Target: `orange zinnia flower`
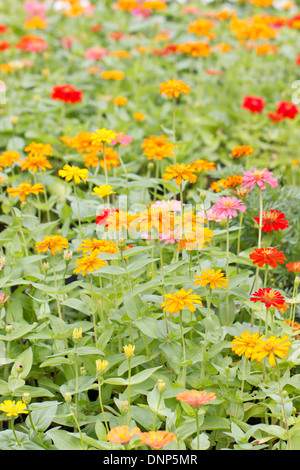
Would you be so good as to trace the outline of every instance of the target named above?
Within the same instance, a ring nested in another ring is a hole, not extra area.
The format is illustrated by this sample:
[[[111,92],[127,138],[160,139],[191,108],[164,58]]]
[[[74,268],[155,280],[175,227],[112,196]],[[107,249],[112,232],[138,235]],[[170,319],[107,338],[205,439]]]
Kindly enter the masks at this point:
[[[191,406],[196,408],[200,408],[202,406],[207,404],[211,401],[215,400],[217,398],[216,397],[215,393],[208,393],[204,390],[202,391],[198,391],[193,389],[193,390],[182,392],[177,395],[176,399],[183,402],[187,403]]]
[[[62,249],[68,249],[68,240],[65,238],[59,235],[53,235],[49,236],[45,236],[42,242],[36,242],[35,247],[36,248],[38,253],[45,252],[49,249],[50,249],[52,255],[55,255],[57,251],[58,252],[62,251]]]
[[[135,436],[141,432],[139,428],[138,427],[134,427],[134,428],[130,430],[128,426],[124,425],[122,426],[118,426],[110,430],[107,435],[107,439],[109,442],[113,442],[117,444],[123,444],[127,443]]]
[[[186,165],[183,163],[180,164],[176,163],[175,165],[171,165],[167,167],[166,166],[165,172],[166,171],[162,176],[165,181],[168,181],[172,179],[176,179],[176,183],[177,185],[181,185],[183,180],[186,181],[188,180],[191,183],[195,183],[197,179],[197,175],[194,174],[196,170],[191,163]]]
[[[172,157],[174,156],[174,144],[168,141],[167,137],[163,135],[160,136],[152,136],[149,138],[144,138],[144,142],[141,146],[144,150],[143,155],[147,156],[148,160],[151,160],[155,158],[160,162],[163,158]]]
[[[110,70],[112,71],[104,71],[100,74],[101,78],[105,79],[106,80],[123,80],[125,76],[124,72],[119,71],[115,70]]]
[[[10,167],[16,162],[20,162],[20,154],[12,150],[8,151],[6,151],[1,154],[0,157],[0,167]]]
[[[275,336],[271,336],[255,346],[251,357],[251,361],[256,360],[259,362],[266,357],[270,358],[269,359],[269,364],[274,368],[276,364],[276,360],[275,355],[282,359],[288,356],[289,348],[292,344],[292,342],[288,341],[289,337],[284,335],[281,339]]]
[[[77,263],[75,268],[74,273],[77,274],[82,271],[82,276],[85,276],[87,274],[87,270],[90,273],[98,269],[107,265],[106,261],[102,259],[98,258],[98,251],[94,251],[89,255],[84,255],[83,258],[77,259],[76,258],[76,263]]]
[[[161,449],[176,439],[176,437],[174,433],[166,431],[151,431],[147,432],[144,432],[140,434],[140,443],[148,446],[156,450]]]
[[[20,196],[20,200],[21,202],[25,200],[26,196],[33,194],[37,195],[41,192],[45,193],[45,191],[42,184],[41,183],[37,183],[34,185],[32,185],[28,183],[21,183],[18,188],[7,188],[7,193],[8,191],[9,196],[16,197]]]
[[[117,253],[118,249],[118,248],[115,242],[99,239],[91,239],[90,238],[83,240],[83,242],[79,245],[78,250],[79,251],[83,251],[84,254],[95,251],[99,252],[110,253]]]
[[[205,36],[210,39],[214,38],[215,36],[216,35],[211,32],[213,28],[213,24],[208,20],[206,20],[198,19],[188,25],[188,32],[196,34],[199,37],[204,35]]]
[[[231,153],[234,158],[239,158],[239,157],[252,154],[254,150],[253,149],[251,146],[247,145],[243,145],[234,147]]]
[[[180,80],[174,79],[161,83],[160,88],[160,95],[164,94],[169,98],[173,98],[173,97],[177,98],[182,94],[187,94],[191,92],[191,88],[187,84]]]
[[[185,308],[187,308],[192,312],[196,311],[196,307],[192,304],[196,303],[202,306],[202,300],[200,296],[192,293],[194,291],[190,288],[187,292],[183,287],[181,290],[176,292],[173,294],[170,293],[163,296],[167,299],[161,305],[164,311],[166,311],[172,314],[176,314],[177,313]]]

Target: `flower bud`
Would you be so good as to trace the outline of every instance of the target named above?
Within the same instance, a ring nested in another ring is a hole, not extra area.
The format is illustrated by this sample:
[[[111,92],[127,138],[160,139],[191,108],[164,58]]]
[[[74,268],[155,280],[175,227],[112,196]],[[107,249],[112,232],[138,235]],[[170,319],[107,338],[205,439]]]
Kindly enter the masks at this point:
[[[157,383],[157,390],[161,393],[163,393],[165,390],[166,386],[165,382],[161,379],[159,379]]]
[[[69,250],[65,250],[64,252],[63,259],[68,262],[72,260],[72,258],[73,252]]]
[[[67,404],[68,402],[68,404],[71,403],[72,399],[72,397],[71,393],[67,392],[66,392],[64,396],[64,398]]]
[[[124,239],[120,239],[118,242],[118,246],[120,250],[122,250],[126,247],[126,243]]]
[[[109,363],[105,360],[101,361],[103,360],[98,359],[97,361],[96,359],[96,368],[97,374],[102,374],[105,370],[107,367]]]
[[[81,368],[80,366],[80,373],[83,377],[84,376],[87,374],[86,368],[85,370],[85,367],[82,366]]]
[[[23,403],[28,404],[29,404],[31,400],[31,396],[30,393],[26,392],[24,392],[22,396],[22,399]]]
[[[122,411],[124,414],[128,413],[128,409],[129,409],[128,405],[128,401],[123,401],[122,404]]]
[[[127,359],[129,359],[133,357],[134,356],[135,346],[130,344],[129,345],[125,345],[123,349],[124,349],[124,352]]]
[[[72,339],[74,343],[78,343],[82,338],[82,329],[80,326],[79,330],[76,328],[74,328],[72,336]]]
[[[50,268],[50,266],[48,262],[43,262],[43,265],[42,266],[44,271],[47,272]]]
[[[11,333],[14,329],[14,328],[11,324],[7,324],[5,328],[5,329],[7,333]]]
[[[206,192],[204,191],[200,191],[200,198],[203,202],[206,198]]]

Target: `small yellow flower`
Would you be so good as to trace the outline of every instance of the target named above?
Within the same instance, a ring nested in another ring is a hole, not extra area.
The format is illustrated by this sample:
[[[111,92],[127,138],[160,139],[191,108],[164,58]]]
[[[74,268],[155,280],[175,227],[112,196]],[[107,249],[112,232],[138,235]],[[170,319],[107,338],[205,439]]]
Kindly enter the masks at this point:
[[[107,196],[115,193],[116,192],[112,191],[112,186],[108,185],[101,185],[103,186],[94,187],[93,191],[95,191],[91,194],[96,195],[97,195],[101,198],[103,198]]]
[[[79,330],[76,328],[75,327],[73,331],[72,338],[73,342],[75,343],[79,342],[82,338],[82,327],[80,327]]]
[[[134,355],[135,350],[135,346],[130,344],[129,345],[125,345],[123,349],[124,349],[124,352],[127,359],[129,359],[133,357]]]
[[[20,414],[26,414],[29,412],[28,411],[24,409],[26,408],[26,404],[19,400],[16,404],[15,401],[7,400],[5,400],[5,402],[0,404],[0,410],[6,413],[7,417],[16,416]]]
[[[70,181],[74,179],[75,183],[80,183],[82,179],[85,183],[85,181],[88,177],[88,169],[82,169],[78,167],[72,165],[72,166],[68,165],[64,165],[63,169],[59,170],[58,174],[65,179],[67,180],[65,181]]]
[[[195,276],[195,285],[199,285],[199,284],[203,287],[207,287],[205,286],[209,284],[209,288],[214,289],[217,287],[221,288],[222,287],[227,287],[228,285],[228,278],[224,277],[224,273],[221,272],[221,268],[216,271],[214,269],[210,270],[208,269],[205,271],[201,271],[201,276]]]
[[[99,359],[97,360],[96,361],[96,370],[98,374],[102,374],[106,369],[108,366],[108,361]]]

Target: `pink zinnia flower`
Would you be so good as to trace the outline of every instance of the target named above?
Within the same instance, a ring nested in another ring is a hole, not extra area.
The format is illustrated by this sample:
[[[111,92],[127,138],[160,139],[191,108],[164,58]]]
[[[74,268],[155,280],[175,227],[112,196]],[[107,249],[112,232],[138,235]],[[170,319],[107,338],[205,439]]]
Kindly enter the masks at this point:
[[[157,208],[161,208],[163,210],[167,210],[173,212],[180,212],[181,210],[181,202],[177,200],[163,200],[159,201],[159,200],[154,203],[153,202],[153,206]]]
[[[238,214],[237,211],[245,212],[247,207],[242,204],[242,200],[238,199],[235,197],[222,197],[217,200],[215,205],[212,208],[218,217],[229,217],[230,219],[233,217],[237,217]]]
[[[97,46],[96,46],[89,49],[85,52],[85,58],[90,59],[95,61],[98,60],[102,61],[104,56],[108,54],[109,52],[108,50]]]
[[[114,145],[120,144],[123,146],[127,146],[132,142],[132,138],[124,133],[123,132],[119,132],[117,133],[116,134],[116,138],[111,141],[111,144]]]
[[[256,183],[261,190],[265,190],[266,189],[266,185],[264,184],[268,184],[273,188],[278,187],[278,183],[276,178],[272,176],[273,172],[268,171],[266,167],[262,170],[258,170],[255,167],[253,171],[244,171],[244,175],[242,180],[242,184],[243,186],[252,190],[254,187]]]
[[[213,209],[212,207],[206,211],[206,215],[204,211],[198,213],[196,214],[205,219],[207,217],[209,221],[221,222],[221,221],[226,219],[226,216],[223,215],[219,216],[216,213]]]
[[[160,241],[164,241],[166,245],[167,244],[173,244],[176,242],[180,241],[181,237],[179,229],[174,231],[172,231],[167,234],[161,233],[160,236]]]
[[[30,16],[35,16],[44,17],[46,13],[47,7],[42,3],[35,1],[28,1],[23,4],[23,6],[24,10],[29,13]]]

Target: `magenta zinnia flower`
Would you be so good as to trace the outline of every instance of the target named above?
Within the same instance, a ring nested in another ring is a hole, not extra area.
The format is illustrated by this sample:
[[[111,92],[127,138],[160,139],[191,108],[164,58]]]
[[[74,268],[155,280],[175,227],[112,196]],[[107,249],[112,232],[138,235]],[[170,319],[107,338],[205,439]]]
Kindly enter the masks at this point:
[[[117,132],[116,135],[115,139],[112,139],[111,144],[111,145],[115,145],[120,144],[123,146],[127,146],[132,142],[132,138],[124,133],[122,132]]]
[[[274,172],[268,171],[266,167],[262,170],[258,170],[255,167],[253,171],[244,171],[244,175],[242,180],[242,184],[243,186],[252,190],[254,187],[256,183],[261,190],[265,190],[266,189],[266,185],[264,184],[268,184],[273,188],[278,187],[278,183],[276,178],[272,176]]]
[[[242,204],[242,200],[238,199],[235,197],[222,197],[217,200],[215,205],[211,207],[213,208],[212,209],[218,217],[229,217],[230,219],[233,217],[237,217],[238,214],[237,211],[245,212],[247,207]]]

